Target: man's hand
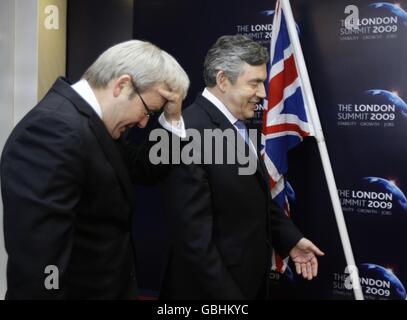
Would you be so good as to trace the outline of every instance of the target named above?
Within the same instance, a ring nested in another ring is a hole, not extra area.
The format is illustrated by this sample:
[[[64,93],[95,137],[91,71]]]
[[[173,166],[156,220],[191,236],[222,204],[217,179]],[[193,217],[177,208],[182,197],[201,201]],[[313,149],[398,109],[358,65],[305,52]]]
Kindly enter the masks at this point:
[[[179,91],[170,91],[163,89],[159,89],[159,93],[168,101],[164,107],[164,114],[167,121],[171,122],[175,121],[179,121],[181,120],[182,108],[182,103],[184,95]]]
[[[310,241],[306,238],[302,238],[297,244],[290,252],[289,254],[295,264],[297,274],[302,274],[303,278],[310,280],[317,276],[318,270],[318,262],[316,256],[324,256],[324,253]]]

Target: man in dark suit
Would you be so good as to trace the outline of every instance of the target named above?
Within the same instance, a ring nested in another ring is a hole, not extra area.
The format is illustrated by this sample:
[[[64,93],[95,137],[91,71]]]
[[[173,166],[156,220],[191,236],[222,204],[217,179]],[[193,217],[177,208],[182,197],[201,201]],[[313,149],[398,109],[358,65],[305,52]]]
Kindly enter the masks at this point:
[[[267,51],[257,43],[243,36],[225,36],[220,38],[210,50],[205,61],[204,72],[207,88],[183,114],[188,136],[190,128],[197,130],[203,138],[195,145],[201,145],[201,159],[189,165],[181,164],[173,169],[164,185],[166,204],[169,214],[168,222],[171,227],[168,252],[162,280],[161,299],[266,299],[268,291],[268,273],[270,269],[272,245],[282,256],[290,255],[294,262],[298,273],[310,280],[317,275],[317,255],[324,255],[313,243],[306,239],[302,235],[271,198],[266,170],[254,142],[247,139],[244,120],[252,118],[257,104],[266,96],[264,84],[267,76],[266,65],[268,58]],[[216,160],[216,151],[209,163],[207,153],[214,150],[222,150],[224,162],[230,155],[230,144],[237,147],[237,155],[243,152],[249,152],[255,160],[255,170],[245,175],[238,161],[219,164]],[[223,148],[208,146],[207,133],[212,132],[218,137],[227,131],[235,133],[236,140],[229,141],[225,134],[220,141]],[[246,142],[238,143],[245,138]],[[243,145],[243,150],[238,149]]]
[[[62,78],[57,80],[46,96],[14,129],[5,146],[1,160],[1,176],[4,217],[5,242],[8,256],[7,278],[8,282],[7,299],[131,299],[137,297],[136,280],[130,218],[134,194],[133,183],[149,184],[157,182],[167,171],[152,165],[148,157],[149,144],[135,146],[123,138],[123,133],[134,125],[144,129],[152,113],[165,110],[157,122],[166,129],[181,136],[186,133],[181,113],[181,104],[189,87],[189,80],[185,72],[172,56],[148,42],[133,40],[116,45],[102,54],[88,70],[80,81],[72,86]]]

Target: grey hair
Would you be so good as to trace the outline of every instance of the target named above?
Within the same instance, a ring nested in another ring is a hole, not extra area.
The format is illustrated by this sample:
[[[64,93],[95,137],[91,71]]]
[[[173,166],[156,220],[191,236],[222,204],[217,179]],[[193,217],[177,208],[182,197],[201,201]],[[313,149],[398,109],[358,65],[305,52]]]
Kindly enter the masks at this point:
[[[234,84],[241,73],[242,72],[244,63],[246,63],[252,66],[259,66],[267,63],[269,59],[268,51],[264,47],[247,37],[240,35],[227,35],[219,38],[210,50],[209,50],[204,63],[204,77],[207,87],[212,88],[217,84],[216,78],[219,71],[223,71],[231,83]]]
[[[189,79],[186,73],[173,56],[149,42],[137,40],[132,40],[115,45],[102,53],[99,57],[89,68],[85,73],[82,78],[87,80],[93,88],[105,88],[110,81],[126,74],[131,76],[138,90],[143,91],[148,88],[157,84],[166,83],[172,90],[181,90],[185,99],[190,83]]]

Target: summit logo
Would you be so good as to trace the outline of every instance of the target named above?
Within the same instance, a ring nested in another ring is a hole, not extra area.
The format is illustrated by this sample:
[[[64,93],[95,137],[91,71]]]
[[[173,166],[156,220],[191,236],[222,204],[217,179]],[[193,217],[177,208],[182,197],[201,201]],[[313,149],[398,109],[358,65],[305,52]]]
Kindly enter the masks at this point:
[[[368,5],[367,7],[361,8],[355,5],[349,5],[344,8],[344,18],[340,20],[339,32],[339,39],[343,41],[362,40],[375,40],[396,39],[401,28],[407,27],[407,12],[402,8],[400,4],[393,4],[385,2],[377,2]]]

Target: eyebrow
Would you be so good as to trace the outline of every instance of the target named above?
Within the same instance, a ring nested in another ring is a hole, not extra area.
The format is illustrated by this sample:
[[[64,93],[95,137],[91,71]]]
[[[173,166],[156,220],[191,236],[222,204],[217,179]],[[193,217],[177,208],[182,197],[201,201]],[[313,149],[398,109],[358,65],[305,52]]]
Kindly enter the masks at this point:
[[[257,83],[263,83],[267,80],[265,79],[255,78],[257,79],[252,79],[248,81],[252,83],[254,82]]]

